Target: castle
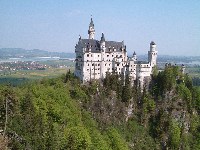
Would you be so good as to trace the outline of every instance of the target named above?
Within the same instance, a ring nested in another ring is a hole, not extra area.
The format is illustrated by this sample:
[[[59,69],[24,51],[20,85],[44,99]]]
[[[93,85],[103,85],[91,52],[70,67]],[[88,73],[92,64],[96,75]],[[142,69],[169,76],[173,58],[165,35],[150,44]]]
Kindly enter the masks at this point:
[[[92,18],[91,19],[88,32],[89,38],[87,39],[82,39],[80,35],[79,40],[75,47],[76,58],[75,61],[75,70],[74,74],[83,82],[90,81],[94,79],[102,79],[106,77],[106,72],[110,72],[110,73],[114,72],[123,75],[129,75],[131,81],[138,81],[139,86],[143,86],[146,80],[148,80],[151,76],[153,68],[156,64],[157,56],[156,44],[152,41],[150,44],[150,49],[148,52],[148,61],[138,61],[135,51],[132,56],[133,57],[128,57],[126,47],[123,40],[122,42],[110,41],[106,41],[105,37],[103,33],[102,34],[100,41],[95,39],[95,33],[94,24]]]

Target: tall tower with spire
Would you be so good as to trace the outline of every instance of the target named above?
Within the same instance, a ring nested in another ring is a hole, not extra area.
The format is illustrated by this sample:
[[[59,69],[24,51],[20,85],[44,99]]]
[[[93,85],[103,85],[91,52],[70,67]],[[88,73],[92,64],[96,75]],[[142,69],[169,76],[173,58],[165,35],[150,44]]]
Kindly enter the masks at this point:
[[[101,57],[101,78],[105,78],[105,50],[106,52],[105,39],[104,34],[103,32],[101,38],[100,43]]]
[[[151,66],[154,67],[156,65],[157,61],[157,52],[159,51],[156,50],[156,46],[155,42],[152,41],[150,44],[150,51],[148,51],[148,61],[149,61]]]
[[[89,39],[94,39],[95,33],[94,24],[92,19],[92,17],[89,25],[88,36],[89,34]]]

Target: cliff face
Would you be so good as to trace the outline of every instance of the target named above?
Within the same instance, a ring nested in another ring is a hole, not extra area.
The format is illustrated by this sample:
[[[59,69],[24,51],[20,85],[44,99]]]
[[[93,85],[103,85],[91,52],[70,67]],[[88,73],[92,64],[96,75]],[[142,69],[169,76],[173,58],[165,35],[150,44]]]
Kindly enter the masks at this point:
[[[124,79],[115,75],[107,76],[103,82],[96,81],[82,85],[69,71],[66,75],[56,79],[44,79],[39,82],[17,87],[4,86],[0,87],[0,129],[5,136],[4,142],[5,146],[14,149],[102,149],[102,150],[109,149],[136,149],[200,149],[200,89],[192,86],[191,81],[188,76],[181,74],[176,67],[171,66],[165,69],[165,71],[153,75],[148,89],[141,89],[136,86],[131,86],[128,76]]]
[[[190,78],[180,72],[178,67],[174,66],[168,66],[164,71],[154,75],[148,89],[141,90],[136,86],[132,86],[127,80],[124,85],[120,85],[121,79],[119,79],[113,75],[107,77],[104,81],[103,85],[94,82],[90,85],[97,89],[92,95],[90,92],[91,99],[85,106],[86,109],[91,112],[93,117],[100,123],[102,127],[115,124],[117,126],[124,124],[128,124],[130,120],[134,120],[143,127],[146,132],[156,141],[158,141],[160,148],[165,149],[169,148],[172,149],[176,149],[180,148],[184,149],[192,146],[187,143],[192,143],[191,138],[196,142],[195,136],[199,136],[194,133],[195,132],[199,133],[198,129],[199,119],[193,119],[199,117],[200,95],[196,87],[193,87]],[[129,143],[133,149],[134,142],[130,140]]]

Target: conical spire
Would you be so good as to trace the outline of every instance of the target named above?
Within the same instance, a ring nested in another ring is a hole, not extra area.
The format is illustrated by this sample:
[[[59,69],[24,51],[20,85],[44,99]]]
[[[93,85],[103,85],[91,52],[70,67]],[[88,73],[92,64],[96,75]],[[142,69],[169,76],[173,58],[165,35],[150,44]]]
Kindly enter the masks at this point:
[[[136,55],[136,52],[134,51],[133,55]]]
[[[150,45],[156,45],[154,41],[151,41]]]
[[[102,33],[101,41],[105,41],[104,33]]]
[[[89,24],[90,27],[94,27],[94,24],[91,16],[90,26]]]
[[[81,36],[79,34],[79,42],[81,40]]]
[[[91,16],[91,21],[90,21],[88,33],[89,35],[89,39],[94,39],[94,38],[95,33],[94,24]]]

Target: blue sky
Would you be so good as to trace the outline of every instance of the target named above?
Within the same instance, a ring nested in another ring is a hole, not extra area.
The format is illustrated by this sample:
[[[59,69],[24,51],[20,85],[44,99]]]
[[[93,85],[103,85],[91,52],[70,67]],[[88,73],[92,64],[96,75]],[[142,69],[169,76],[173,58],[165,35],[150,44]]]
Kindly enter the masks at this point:
[[[146,54],[149,49],[149,44],[152,40],[156,42],[159,54],[172,55],[196,55],[200,56],[200,0],[116,0],[111,1],[101,0],[34,0],[0,0],[0,48],[7,47],[12,48],[41,49],[51,51],[74,52],[74,47],[78,40],[79,33],[84,38],[88,38],[87,32],[91,14],[93,17],[96,32],[95,38],[100,39],[102,31],[105,35],[106,40],[122,41],[123,39],[127,47],[128,52],[132,54],[134,50],[138,54]]]

